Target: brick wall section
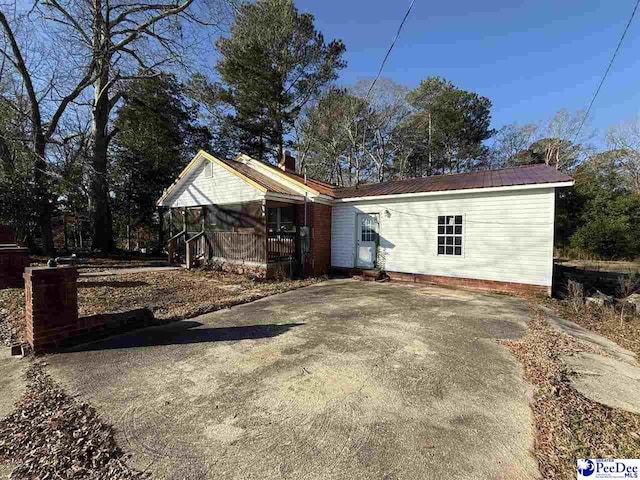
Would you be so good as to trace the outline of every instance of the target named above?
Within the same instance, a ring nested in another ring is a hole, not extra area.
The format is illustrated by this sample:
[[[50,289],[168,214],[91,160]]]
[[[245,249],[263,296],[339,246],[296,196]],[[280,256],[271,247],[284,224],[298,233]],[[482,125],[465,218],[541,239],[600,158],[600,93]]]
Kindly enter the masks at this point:
[[[11,227],[7,225],[0,225],[0,245],[7,244],[16,244],[16,237],[15,233]]]
[[[0,289],[7,288],[18,288],[24,286],[23,274],[25,267],[29,266],[30,262],[28,254],[28,249],[22,247],[12,246],[0,246]]]
[[[315,203],[312,206],[312,217],[311,221],[312,229],[312,272],[313,276],[319,276],[329,274],[331,265],[331,232],[332,206]]]
[[[386,272],[390,279],[418,283],[427,283],[466,288],[474,290],[510,293],[529,295],[542,294],[547,296],[551,296],[551,287],[537,285],[476,279],[453,277],[429,275],[392,272]]]
[[[38,267],[32,267],[25,269],[24,277],[25,283],[25,307],[27,338],[28,342],[36,352],[61,344],[78,329],[77,283],[78,273],[76,267],[70,266],[65,266],[56,268]]]
[[[96,340],[153,324],[154,320],[153,312],[147,308],[118,313],[106,313],[83,317],[78,317],[77,284],[78,273],[76,267],[63,266],[54,268],[40,267],[27,268],[24,273],[25,283],[25,309],[27,340],[36,353],[54,350]]]
[[[311,228],[312,237],[311,242],[311,258],[305,269],[306,275],[317,276],[324,275],[330,273],[331,263],[331,229],[332,207],[328,205],[308,202],[307,205],[307,223]],[[305,224],[304,204],[300,204],[296,206],[296,217],[297,225],[301,226]]]

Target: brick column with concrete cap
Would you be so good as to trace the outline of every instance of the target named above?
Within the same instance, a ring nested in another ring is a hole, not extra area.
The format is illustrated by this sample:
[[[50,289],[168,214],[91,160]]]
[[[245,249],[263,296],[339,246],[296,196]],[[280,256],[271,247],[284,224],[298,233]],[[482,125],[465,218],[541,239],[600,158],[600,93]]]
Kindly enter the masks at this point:
[[[25,287],[25,313],[26,319],[27,341],[36,352],[55,347],[61,344],[78,330],[77,268],[73,266],[63,266],[59,267],[34,267],[26,268],[24,273]]]

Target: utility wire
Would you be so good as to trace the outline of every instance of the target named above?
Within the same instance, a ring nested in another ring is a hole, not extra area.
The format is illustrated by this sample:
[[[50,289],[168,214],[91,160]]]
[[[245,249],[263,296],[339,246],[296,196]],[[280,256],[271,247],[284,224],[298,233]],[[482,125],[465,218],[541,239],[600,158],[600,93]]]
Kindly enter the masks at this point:
[[[586,112],[574,137],[573,142],[574,144],[575,142],[589,115],[589,114],[605,80],[608,75],[625,37],[633,20],[633,19],[640,4],[640,0],[637,0],[634,8],[618,43],[613,55],[593,96]]]
[[[412,0],[406,12],[402,21],[399,26],[395,36],[391,44],[384,57],[377,74],[369,88],[365,97],[365,103],[368,98],[374,86],[378,80],[381,75],[386,62],[392,51],[398,39],[402,29],[414,5],[415,1],[416,0]]]

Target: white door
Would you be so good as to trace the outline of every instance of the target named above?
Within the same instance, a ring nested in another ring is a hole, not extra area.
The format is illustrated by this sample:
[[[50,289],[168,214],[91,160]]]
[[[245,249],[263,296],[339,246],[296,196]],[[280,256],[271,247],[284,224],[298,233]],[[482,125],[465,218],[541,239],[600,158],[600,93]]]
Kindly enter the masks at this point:
[[[357,214],[357,221],[356,254],[356,266],[363,268],[375,268],[378,239],[378,214]]]

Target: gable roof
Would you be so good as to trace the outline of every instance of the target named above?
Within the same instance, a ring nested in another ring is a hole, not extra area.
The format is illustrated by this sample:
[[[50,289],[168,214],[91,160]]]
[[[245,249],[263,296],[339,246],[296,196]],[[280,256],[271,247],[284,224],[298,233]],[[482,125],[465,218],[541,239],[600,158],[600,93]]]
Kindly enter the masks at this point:
[[[265,188],[267,192],[289,195],[299,196],[300,194],[292,189],[291,189],[274,179],[257,171],[249,166],[237,161],[228,159],[217,159],[219,160],[245,177],[253,181],[259,185]]]
[[[298,196],[299,194],[281,183],[270,178],[239,162],[210,154],[201,149],[181,172],[169,188],[167,188],[156,204],[159,205],[168,198],[180,183],[182,183],[192,169],[203,159],[216,163],[248,183],[255,188],[264,193],[273,193]]]
[[[457,174],[441,175],[386,182],[375,184],[366,184],[355,187],[335,187],[333,197],[340,199],[359,197],[391,195],[430,192],[500,187],[573,182],[571,177],[555,169],[544,164],[491,170]]]
[[[276,172],[312,189],[323,195],[334,196],[334,190],[339,187],[330,183],[307,176],[305,183],[305,177],[289,170],[283,170],[277,166],[264,162],[261,163],[265,165],[276,171]]]
[[[289,179],[303,188],[312,192],[339,200],[364,197],[463,190],[484,188],[554,184],[554,186],[567,186],[573,184],[573,178],[545,164],[541,164],[456,174],[441,175],[392,181],[348,187],[339,187],[330,183],[309,177],[306,178],[289,170],[283,170],[276,166],[263,162],[259,163],[271,169],[280,176]],[[204,158],[216,163],[245,181],[262,192],[300,197],[300,193],[276,178],[263,173],[249,164],[240,161],[212,155],[201,150],[185,168],[157,202],[159,206],[183,180],[198,161]],[[241,153],[237,158],[244,158],[259,162]]]

